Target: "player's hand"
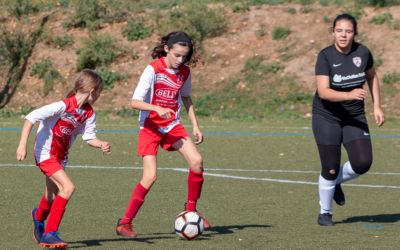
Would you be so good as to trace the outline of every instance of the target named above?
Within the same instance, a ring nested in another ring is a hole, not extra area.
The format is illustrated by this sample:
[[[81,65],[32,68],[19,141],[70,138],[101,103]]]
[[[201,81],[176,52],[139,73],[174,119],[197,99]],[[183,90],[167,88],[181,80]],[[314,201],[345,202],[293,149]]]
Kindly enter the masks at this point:
[[[351,90],[353,91],[348,92],[348,99],[351,100],[363,100],[367,97],[368,91],[365,90],[361,88],[357,88],[355,89]]]
[[[102,149],[103,154],[110,154],[111,152],[111,147],[109,143],[104,141],[103,141],[100,146],[101,151]]]
[[[197,145],[201,144],[204,140],[204,137],[200,130],[198,128],[194,128],[193,131],[194,139],[195,139],[194,143]]]
[[[384,114],[381,108],[380,107],[376,107],[375,109],[374,107],[374,116],[376,123],[378,126],[382,126],[384,124],[385,120]]]
[[[166,108],[158,107],[156,111],[161,118],[166,119],[170,118],[173,115],[175,115],[175,112],[171,109],[170,108]]]
[[[18,161],[21,161],[25,159],[26,157],[27,152],[25,147],[23,147],[19,146],[17,149],[16,153],[16,157]]]

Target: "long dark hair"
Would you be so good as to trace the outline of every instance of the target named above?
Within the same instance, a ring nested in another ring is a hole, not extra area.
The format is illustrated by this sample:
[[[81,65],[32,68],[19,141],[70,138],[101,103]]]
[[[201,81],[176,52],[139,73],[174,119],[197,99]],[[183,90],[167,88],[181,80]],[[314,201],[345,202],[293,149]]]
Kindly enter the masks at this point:
[[[155,47],[154,48],[151,54],[152,58],[154,59],[158,58],[165,57],[167,54],[163,48],[167,45],[170,50],[172,48],[174,44],[180,44],[178,45],[189,47],[189,52],[187,55],[184,63],[189,65],[191,66],[195,66],[195,65],[199,59],[199,56],[196,48],[195,43],[191,37],[186,33],[182,31],[177,31],[169,33],[165,36],[162,37],[160,43]]]
[[[356,20],[353,16],[347,13],[344,13],[337,16],[336,17],[333,22],[332,31],[333,32],[336,26],[336,23],[341,20],[347,20],[351,22],[353,26],[355,36],[356,34],[357,36],[358,32],[357,22]]]

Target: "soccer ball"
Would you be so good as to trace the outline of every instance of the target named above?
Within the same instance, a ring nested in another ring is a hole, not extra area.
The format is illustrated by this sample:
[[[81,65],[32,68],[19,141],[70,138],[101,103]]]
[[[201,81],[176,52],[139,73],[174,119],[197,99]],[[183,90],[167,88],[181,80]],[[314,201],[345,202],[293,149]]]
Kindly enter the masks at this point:
[[[176,216],[175,221],[175,233],[183,239],[190,240],[192,240],[196,238],[200,235],[201,235],[204,230],[204,221],[202,217],[195,211],[183,211]]]

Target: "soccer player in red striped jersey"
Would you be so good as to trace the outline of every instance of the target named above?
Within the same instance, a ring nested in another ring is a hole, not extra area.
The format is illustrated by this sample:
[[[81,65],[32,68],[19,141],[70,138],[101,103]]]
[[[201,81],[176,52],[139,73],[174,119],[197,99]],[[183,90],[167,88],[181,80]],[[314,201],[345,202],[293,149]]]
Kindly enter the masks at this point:
[[[116,232],[119,235],[132,238],[136,237],[136,233],[132,227],[132,222],[143,203],[146,195],[156,180],[157,174],[157,154],[159,146],[168,151],[177,151],[182,155],[189,165],[188,186],[188,195],[185,210],[195,211],[197,202],[200,196],[204,179],[202,158],[195,145],[203,143],[203,135],[199,127],[190,95],[191,85],[191,71],[188,65],[194,65],[198,59],[194,42],[186,33],[179,31],[168,34],[161,38],[160,44],[153,49],[152,57],[156,60],[146,67],[133,94],[131,105],[135,109],[140,110],[139,120],[140,128],[138,143],[138,155],[143,157],[143,177],[133,190],[124,215],[117,223]],[[183,102],[193,127],[194,143],[180,122],[179,111]],[[205,219],[205,228],[210,228],[209,224]]]
[[[60,238],[57,232],[68,202],[74,191],[74,184],[64,170],[67,163],[68,150],[79,133],[82,135],[82,139],[89,145],[99,149],[108,154],[111,149],[109,143],[101,140],[96,137],[96,118],[92,106],[100,95],[103,85],[103,81],[99,75],[93,70],[85,69],[79,75],[76,80],[74,89],[70,92],[64,100],[46,105],[33,111],[26,116],[18,148],[16,154],[17,160],[21,161],[26,158],[28,137],[35,123],[39,124],[36,134],[34,146],[34,155],[36,164],[46,176],[46,185],[45,192],[40,202],[38,207],[32,210],[32,216],[34,224],[33,238],[43,247],[54,248],[67,248],[67,243]],[[43,223],[48,218],[46,226]]]

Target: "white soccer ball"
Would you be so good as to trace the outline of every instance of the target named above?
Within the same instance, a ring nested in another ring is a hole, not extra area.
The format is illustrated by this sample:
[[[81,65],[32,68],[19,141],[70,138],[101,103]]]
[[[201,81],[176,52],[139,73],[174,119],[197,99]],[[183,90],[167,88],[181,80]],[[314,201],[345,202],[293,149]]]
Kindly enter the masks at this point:
[[[196,238],[203,233],[204,229],[204,221],[202,217],[195,211],[183,211],[176,216],[175,221],[175,233],[183,239],[190,240],[192,240]]]

